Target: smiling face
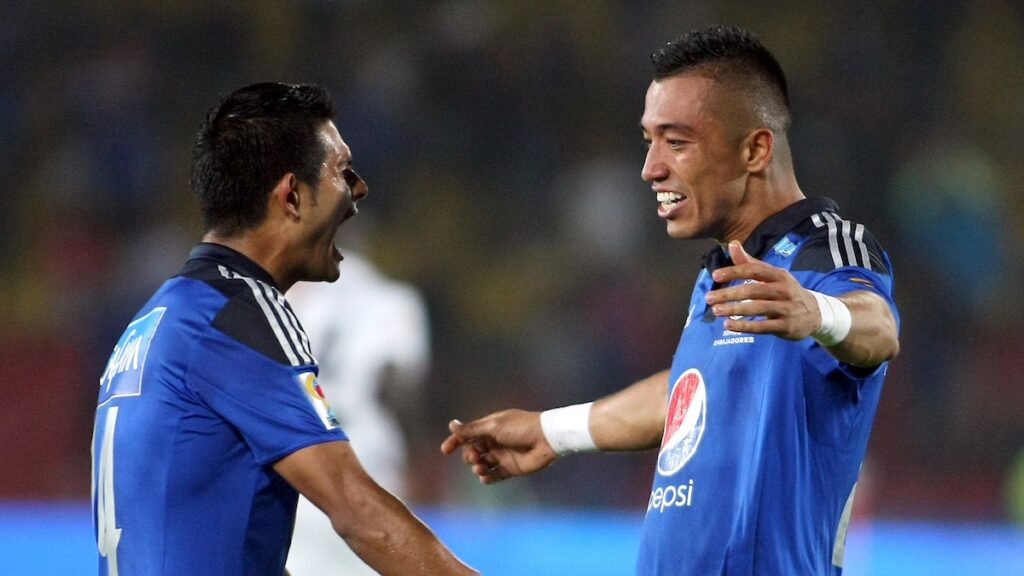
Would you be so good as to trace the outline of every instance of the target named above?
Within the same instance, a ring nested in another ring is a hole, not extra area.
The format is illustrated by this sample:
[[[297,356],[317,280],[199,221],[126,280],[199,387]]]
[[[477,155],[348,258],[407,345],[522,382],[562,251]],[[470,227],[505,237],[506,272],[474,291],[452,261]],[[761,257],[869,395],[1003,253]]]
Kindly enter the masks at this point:
[[[657,194],[659,216],[666,221],[668,234],[674,238],[713,238],[724,243],[744,233],[740,208],[745,198],[748,174],[743,159],[743,132],[733,127],[739,124],[739,106],[730,100],[731,96],[714,80],[698,74],[688,73],[653,81],[647,92],[641,127],[649,146],[641,176]]]
[[[343,258],[335,243],[336,232],[343,222],[357,213],[356,202],[367,194],[367,186],[353,169],[351,151],[342,139],[334,123],[327,121],[317,132],[325,151],[324,161],[321,168],[319,181],[314,189],[308,183],[299,182],[299,190],[302,200],[299,208],[303,225],[298,240],[298,250],[304,256],[297,275],[300,280],[334,282],[340,276],[339,263]]]

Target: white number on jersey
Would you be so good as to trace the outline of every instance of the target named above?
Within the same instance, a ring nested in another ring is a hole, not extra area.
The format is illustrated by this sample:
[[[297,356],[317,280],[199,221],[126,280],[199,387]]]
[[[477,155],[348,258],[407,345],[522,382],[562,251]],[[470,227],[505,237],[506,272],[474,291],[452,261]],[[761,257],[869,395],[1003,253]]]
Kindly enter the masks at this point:
[[[117,559],[117,548],[121,534],[121,529],[117,528],[116,522],[113,473],[114,469],[113,457],[114,435],[118,410],[117,406],[108,407],[103,431],[96,491],[96,506],[98,530],[97,539],[97,544],[100,555],[107,558],[109,576],[118,576]]]

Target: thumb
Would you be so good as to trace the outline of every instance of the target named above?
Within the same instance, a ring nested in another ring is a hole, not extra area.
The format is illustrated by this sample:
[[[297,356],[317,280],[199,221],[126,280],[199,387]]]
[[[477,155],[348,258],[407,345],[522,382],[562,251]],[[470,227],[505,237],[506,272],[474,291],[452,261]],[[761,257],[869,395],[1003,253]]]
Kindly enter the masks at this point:
[[[757,261],[747,253],[744,249],[741,242],[737,240],[730,241],[728,246],[731,259],[735,265],[745,264]]]
[[[445,454],[451,454],[459,447],[465,444],[469,439],[464,429],[465,425],[457,419],[452,419],[448,425],[451,435],[444,440],[441,445],[441,451]]]
[[[469,440],[485,434],[484,427],[480,420],[464,423],[458,419],[454,419],[449,422],[449,429],[452,434],[464,440]]]
[[[465,424],[457,419],[453,419],[448,423],[448,427],[451,433],[457,436],[464,436],[465,432]]]

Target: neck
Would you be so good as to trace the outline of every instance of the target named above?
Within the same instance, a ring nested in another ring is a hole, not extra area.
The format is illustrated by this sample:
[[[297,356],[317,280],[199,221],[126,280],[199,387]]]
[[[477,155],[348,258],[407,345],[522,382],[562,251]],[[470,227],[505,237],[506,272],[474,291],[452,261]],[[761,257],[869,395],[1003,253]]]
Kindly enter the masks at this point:
[[[244,232],[230,236],[223,236],[214,231],[207,232],[202,238],[203,242],[219,244],[232,249],[246,256],[268,272],[274,280],[277,287],[282,293],[287,291],[294,283],[283,263],[284,262],[282,246],[278,243],[273,243],[268,240],[266,235],[261,234],[257,231]]]
[[[727,231],[725,237],[716,239],[724,248],[732,239],[744,242],[757,226],[776,213],[805,198],[792,170],[779,170],[750,175],[747,181],[747,191],[737,211],[733,227]]]

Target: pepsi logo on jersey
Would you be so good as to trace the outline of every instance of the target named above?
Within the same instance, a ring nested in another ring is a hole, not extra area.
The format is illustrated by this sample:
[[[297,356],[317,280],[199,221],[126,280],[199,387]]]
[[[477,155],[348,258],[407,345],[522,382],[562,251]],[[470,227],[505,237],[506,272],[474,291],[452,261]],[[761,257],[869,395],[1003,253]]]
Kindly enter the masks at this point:
[[[691,459],[698,449],[706,424],[707,396],[703,375],[696,368],[684,371],[677,380],[672,390],[662,443],[657,463],[657,471],[663,476],[673,476]]]

